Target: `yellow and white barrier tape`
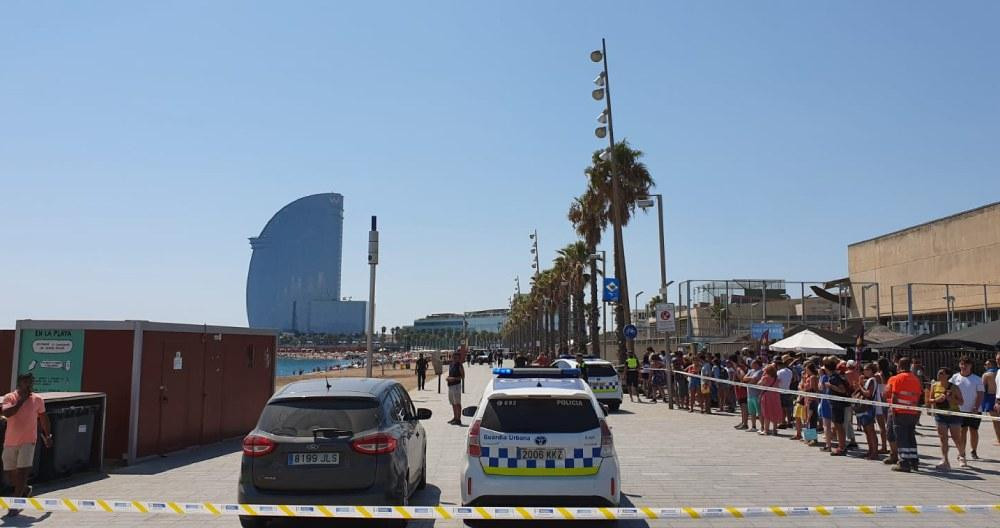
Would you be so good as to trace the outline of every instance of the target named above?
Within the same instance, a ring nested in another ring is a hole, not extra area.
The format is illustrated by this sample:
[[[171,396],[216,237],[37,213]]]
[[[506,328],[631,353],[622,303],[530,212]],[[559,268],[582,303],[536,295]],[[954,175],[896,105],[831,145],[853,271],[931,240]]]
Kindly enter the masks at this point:
[[[759,391],[767,391],[806,397],[818,400],[826,400],[850,403],[859,403],[884,408],[909,410],[923,413],[973,418],[985,421],[1000,421],[1000,416],[994,416],[987,414],[982,414],[944,410],[928,407],[914,406],[864,399],[860,399],[829,394],[801,391],[728,380],[719,379],[714,377],[682,371],[672,370],[673,375],[680,375],[697,378],[710,382],[742,387]],[[648,369],[652,371],[668,371],[668,369]]]
[[[609,507],[476,507],[454,506],[347,506],[321,505],[263,505],[199,502],[144,501],[101,499],[23,498],[0,497],[0,506],[40,512],[95,512],[100,513],[232,516],[308,517],[382,519],[474,519],[533,520],[630,520],[773,517],[868,515],[885,514],[920,514],[943,513],[949,514],[1000,513],[1000,504],[958,505],[865,505],[841,506],[701,507]]]

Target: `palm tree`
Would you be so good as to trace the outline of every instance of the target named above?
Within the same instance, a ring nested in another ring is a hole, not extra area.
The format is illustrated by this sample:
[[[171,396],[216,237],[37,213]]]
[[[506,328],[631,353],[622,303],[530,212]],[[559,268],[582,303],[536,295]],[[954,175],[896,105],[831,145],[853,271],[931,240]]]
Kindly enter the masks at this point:
[[[598,323],[599,311],[597,278],[598,272],[596,260],[592,258],[601,239],[601,235],[607,224],[607,208],[603,206],[600,196],[593,189],[589,188],[582,196],[575,198],[569,209],[568,218],[585,244],[588,253],[590,286],[591,310],[589,322],[593,356],[600,357],[600,351]]]
[[[622,227],[627,225],[637,206],[637,201],[648,196],[649,190],[655,183],[644,163],[639,160],[644,153],[630,147],[626,139],[615,144],[613,151],[614,168],[619,179],[619,206],[616,211],[612,211],[612,172],[611,159],[603,160],[600,156],[602,151],[595,151],[592,156],[592,164],[586,171],[591,189],[600,197],[600,202],[608,213],[608,218],[614,219],[616,213]],[[619,329],[630,322],[629,301],[623,241],[620,236],[620,232],[615,231],[615,273],[620,282],[620,300],[616,307],[616,324]],[[624,361],[626,349],[626,343],[623,335],[618,335],[619,345],[619,360]]]
[[[664,302],[663,298],[659,295],[654,295],[656,296],[651,297],[649,301],[647,302],[646,309],[649,313],[656,309],[655,308],[657,304],[660,304]]]
[[[562,265],[563,277],[569,292],[568,299],[572,299],[573,308],[571,317],[573,336],[576,351],[583,352],[583,344],[586,338],[586,334],[584,326],[585,316],[585,308],[584,304],[585,296],[584,286],[586,285],[587,267],[591,262],[590,255],[592,254],[585,241],[577,241],[566,246],[558,251]]]

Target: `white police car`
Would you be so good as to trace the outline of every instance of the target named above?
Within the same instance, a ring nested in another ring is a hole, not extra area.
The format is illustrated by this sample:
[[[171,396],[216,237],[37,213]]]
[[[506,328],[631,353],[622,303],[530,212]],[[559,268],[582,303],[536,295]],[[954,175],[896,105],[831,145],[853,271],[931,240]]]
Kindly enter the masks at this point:
[[[616,411],[620,408],[623,398],[622,384],[618,373],[613,364],[603,359],[591,358],[584,358],[587,372],[586,380],[599,402],[608,406],[612,411]],[[555,361],[552,366],[558,368],[576,368],[576,360],[564,357]]]
[[[593,506],[618,505],[620,498],[620,473],[612,436],[601,406],[577,369],[537,368],[494,369],[494,378],[488,383],[479,406],[465,409],[463,413],[474,418],[468,432],[466,463],[461,482],[462,504],[475,506],[521,506],[527,501],[548,506]]]

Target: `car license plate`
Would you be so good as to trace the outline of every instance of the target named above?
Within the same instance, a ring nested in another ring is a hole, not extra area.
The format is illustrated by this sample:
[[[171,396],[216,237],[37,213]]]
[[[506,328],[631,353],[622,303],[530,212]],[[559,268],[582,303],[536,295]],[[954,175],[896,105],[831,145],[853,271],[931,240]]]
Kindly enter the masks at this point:
[[[564,449],[560,448],[518,448],[518,458],[525,460],[560,460],[564,459]]]
[[[288,466],[307,465],[339,465],[339,453],[335,452],[322,452],[320,453],[290,453],[288,456]]]

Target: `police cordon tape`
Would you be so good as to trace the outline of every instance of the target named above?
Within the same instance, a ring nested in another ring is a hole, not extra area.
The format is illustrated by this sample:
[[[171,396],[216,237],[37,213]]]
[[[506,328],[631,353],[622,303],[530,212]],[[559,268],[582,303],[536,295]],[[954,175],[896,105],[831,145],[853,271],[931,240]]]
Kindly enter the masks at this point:
[[[100,513],[234,516],[307,517],[369,519],[424,519],[447,520],[451,519],[496,520],[635,520],[779,517],[946,513],[953,514],[1000,513],[1000,504],[958,505],[870,505],[834,506],[709,507],[636,507],[628,508],[530,507],[402,506],[267,505],[260,505],[202,502],[190,503],[184,502],[93,499],[27,498],[0,497],[0,506],[42,512],[93,512]]]
[[[988,421],[1000,421],[1000,416],[994,416],[987,414],[982,414],[944,410],[927,407],[914,406],[863,399],[839,396],[831,394],[808,392],[780,388],[720,379],[708,376],[681,371],[673,370],[672,374],[698,378],[711,382],[743,387],[750,389],[802,396],[814,399],[823,400],[839,401],[849,403],[856,403],[892,409],[902,409],[925,413],[972,418]],[[661,371],[668,372],[669,369],[651,369],[647,371]],[[621,368],[622,364],[615,367]]]

